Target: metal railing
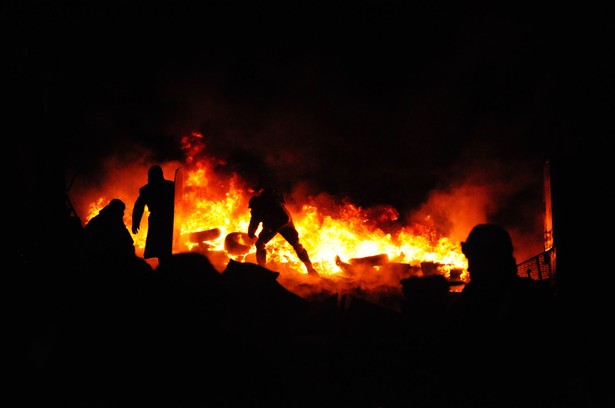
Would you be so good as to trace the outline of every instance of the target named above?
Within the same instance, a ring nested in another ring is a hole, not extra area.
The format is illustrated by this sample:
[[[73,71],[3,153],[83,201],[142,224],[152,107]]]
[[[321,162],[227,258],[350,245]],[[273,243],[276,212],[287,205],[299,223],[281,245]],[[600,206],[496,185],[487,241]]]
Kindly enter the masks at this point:
[[[551,264],[551,257],[552,251],[548,250],[522,262],[517,265],[517,272],[520,277],[528,277],[532,279],[542,281],[551,279],[552,275]]]

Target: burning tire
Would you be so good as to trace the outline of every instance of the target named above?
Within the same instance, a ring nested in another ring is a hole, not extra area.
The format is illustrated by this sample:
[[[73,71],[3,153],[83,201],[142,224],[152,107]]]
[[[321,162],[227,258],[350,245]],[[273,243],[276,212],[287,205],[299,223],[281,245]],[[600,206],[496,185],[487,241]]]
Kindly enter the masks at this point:
[[[249,252],[255,242],[257,238],[249,238],[247,233],[243,232],[233,232],[228,234],[225,238],[224,244],[224,248],[229,254],[234,255],[243,255]]]
[[[207,230],[194,232],[189,234],[188,238],[190,242],[197,243],[214,240],[220,236],[221,232],[220,228],[215,228]]]

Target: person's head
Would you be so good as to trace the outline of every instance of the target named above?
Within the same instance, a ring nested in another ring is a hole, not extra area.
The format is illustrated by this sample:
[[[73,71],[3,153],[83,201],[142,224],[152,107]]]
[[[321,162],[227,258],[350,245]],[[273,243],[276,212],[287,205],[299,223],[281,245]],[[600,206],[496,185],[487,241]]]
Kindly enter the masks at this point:
[[[512,240],[507,230],[496,224],[478,224],[472,229],[465,242],[461,243],[462,251],[468,261],[468,270],[471,280],[492,279],[497,279],[504,275],[516,275],[516,261],[513,255],[514,250]]]
[[[280,193],[274,188],[270,186],[266,186],[260,191],[260,196],[266,199],[270,200],[274,200],[282,202],[284,202],[284,198],[282,194]]]
[[[109,203],[101,212],[117,217],[121,217],[123,218],[126,207],[125,203],[121,200],[116,198],[113,198]]]
[[[149,168],[148,173],[148,182],[154,182],[164,180],[163,170],[161,166],[157,165],[154,165]]]

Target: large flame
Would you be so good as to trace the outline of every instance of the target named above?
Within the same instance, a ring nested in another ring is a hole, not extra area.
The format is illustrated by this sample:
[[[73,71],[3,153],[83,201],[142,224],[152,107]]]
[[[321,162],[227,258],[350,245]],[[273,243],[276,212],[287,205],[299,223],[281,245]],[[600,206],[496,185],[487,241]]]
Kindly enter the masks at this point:
[[[325,195],[304,196],[292,191],[286,198],[302,242],[321,277],[316,283],[311,280],[290,245],[278,235],[268,245],[268,269],[280,272],[279,281],[299,291],[306,292],[306,281],[310,282],[309,288],[329,288],[339,293],[354,288],[372,291],[389,288],[398,290],[401,279],[435,273],[444,275],[448,280],[467,281],[467,263],[458,243],[438,234],[430,216],[425,217],[422,223],[413,225],[398,225],[399,214],[395,208],[386,205],[375,208],[363,208],[354,204],[348,199],[337,201]],[[222,163],[219,159],[205,155],[205,142],[202,134],[195,132],[181,139],[182,148],[186,155],[185,163],[163,163],[166,178],[171,178],[172,172],[176,182],[177,196],[175,220],[176,228],[174,252],[200,252],[207,255],[217,269],[222,270],[230,259],[245,262],[255,262],[255,248],[248,242],[236,242],[245,246],[245,251],[229,251],[224,244],[229,233],[246,233],[250,217],[248,201],[254,192],[236,173],[222,176],[214,169]],[[93,217],[112,197],[122,197],[122,192],[131,189],[126,185],[143,184],[144,174],[134,174],[134,180],[117,180],[117,191],[109,191],[89,204],[86,221]],[[138,256],[142,256],[147,232],[147,210],[139,234],[133,235]],[[127,200],[126,225],[130,227],[133,197]]]

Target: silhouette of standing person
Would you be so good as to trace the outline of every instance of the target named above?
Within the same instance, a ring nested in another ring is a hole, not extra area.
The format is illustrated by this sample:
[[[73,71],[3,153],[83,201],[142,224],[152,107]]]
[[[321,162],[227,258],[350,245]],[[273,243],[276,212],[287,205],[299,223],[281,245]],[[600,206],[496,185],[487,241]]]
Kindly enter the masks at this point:
[[[295,227],[292,217],[285,205],[285,201],[283,196],[272,188],[267,187],[262,190],[260,194],[252,197],[249,201],[249,207],[252,211],[247,233],[250,238],[254,238],[259,227],[262,223],[262,228],[255,243],[256,249],[256,258],[259,265],[265,267],[267,258],[266,245],[275,235],[280,234],[293,248],[299,258],[304,264],[309,275],[318,276],[318,273],[313,266],[310,259],[307,251],[300,242],[298,231]]]
[[[139,195],[134,204],[132,215],[132,233],[136,235],[139,231],[141,221],[146,205],[149,211],[148,222],[148,229],[144,251],[144,259],[158,258],[159,263],[163,263],[172,255],[174,220],[174,211],[175,183],[164,178],[162,167],[158,165],[152,165],[148,171],[148,183],[143,186],[139,189]]]

